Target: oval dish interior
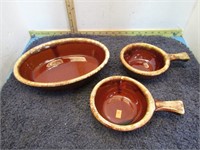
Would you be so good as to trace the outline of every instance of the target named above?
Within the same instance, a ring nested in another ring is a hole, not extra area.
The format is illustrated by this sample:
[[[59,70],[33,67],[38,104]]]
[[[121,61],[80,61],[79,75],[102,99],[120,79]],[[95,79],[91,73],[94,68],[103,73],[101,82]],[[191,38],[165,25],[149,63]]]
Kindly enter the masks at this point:
[[[81,76],[90,72],[99,66],[104,60],[106,55],[104,50],[100,47],[94,44],[85,42],[66,42],[68,43],[64,43],[52,46],[47,47],[42,49],[38,52],[34,53],[27,58],[21,65],[19,68],[19,72],[22,77],[28,80],[41,83],[58,82],[73,79]]]

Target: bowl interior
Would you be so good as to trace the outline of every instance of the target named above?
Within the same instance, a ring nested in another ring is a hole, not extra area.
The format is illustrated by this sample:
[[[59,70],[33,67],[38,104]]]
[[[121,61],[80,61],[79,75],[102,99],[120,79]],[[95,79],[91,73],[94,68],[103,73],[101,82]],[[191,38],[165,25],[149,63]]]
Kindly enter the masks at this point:
[[[155,71],[160,69],[164,67],[165,63],[164,57],[163,56],[160,52],[156,51],[153,47],[149,47],[142,45],[135,45],[125,51],[124,56],[125,61],[132,67],[139,70],[146,71]]]
[[[147,110],[147,102],[146,98],[142,92],[138,87],[138,86],[131,82],[124,80],[116,79],[118,80],[112,80],[105,83],[101,85],[98,89],[96,93],[95,100],[95,105],[97,109],[97,110],[102,117],[110,122],[121,125],[126,125],[134,123],[140,121],[144,116]]]
[[[74,42],[69,42],[61,44],[51,46],[44,48],[37,53],[35,53],[29,56],[21,65],[19,69],[21,76],[28,80],[38,82],[45,83],[52,82],[56,82],[73,79],[88,73],[96,68],[104,61],[105,57],[105,51],[99,46],[92,43],[84,42],[80,42],[72,41]]]

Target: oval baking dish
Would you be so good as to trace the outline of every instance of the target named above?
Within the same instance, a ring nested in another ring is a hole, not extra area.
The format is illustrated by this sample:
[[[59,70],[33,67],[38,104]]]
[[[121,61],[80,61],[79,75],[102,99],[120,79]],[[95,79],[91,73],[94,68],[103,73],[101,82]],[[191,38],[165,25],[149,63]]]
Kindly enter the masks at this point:
[[[24,84],[35,87],[42,87],[47,88],[60,87],[70,85],[84,80],[92,76],[101,70],[107,63],[110,55],[108,50],[105,45],[97,41],[91,39],[81,38],[67,38],[65,39],[61,39],[48,42],[35,47],[31,49],[25,53],[19,58],[15,64],[14,69],[14,75],[18,81]]]

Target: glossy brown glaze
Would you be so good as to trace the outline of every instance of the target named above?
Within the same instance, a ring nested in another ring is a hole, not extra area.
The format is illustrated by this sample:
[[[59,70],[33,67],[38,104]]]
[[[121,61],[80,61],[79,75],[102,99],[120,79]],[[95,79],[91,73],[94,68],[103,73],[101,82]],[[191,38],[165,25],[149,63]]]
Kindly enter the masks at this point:
[[[171,101],[166,101],[154,100],[151,94],[146,87],[139,82],[131,78],[123,76],[112,76],[102,80],[96,84],[91,93],[90,98],[90,105],[91,111],[96,119],[101,123],[106,126],[112,129],[120,131],[129,131],[134,130],[143,126],[150,120],[154,113],[154,111],[166,111],[173,112],[179,114],[184,114],[185,112],[183,102],[179,100]]]
[[[121,50],[120,55],[120,59],[122,63],[128,72],[132,77],[137,78],[149,79],[157,76],[162,74],[163,73],[168,69],[170,65],[170,61],[175,60],[179,60],[186,61],[190,59],[187,53],[184,52],[175,54],[168,54],[160,48],[150,44],[146,43],[133,43],[126,46]]]
[[[98,60],[95,58],[90,56],[82,55],[68,55],[70,56],[65,56],[56,58],[42,63],[36,67],[33,71],[32,76],[32,80],[38,82],[57,82],[65,80],[69,80],[80,76],[85,74],[95,69],[99,64]]]
[[[139,88],[134,84],[127,81],[121,80],[114,80],[101,85],[97,91],[95,99],[95,104],[99,113],[106,119],[111,122],[117,124],[125,125],[133,123],[138,121],[142,119],[144,116],[146,112],[147,106],[147,102],[145,97]]]
[[[20,70],[20,74],[25,78],[32,81],[40,82],[45,83],[52,82],[56,82],[73,79],[80,76],[84,75],[98,67],[103,61],[105,58],[105,52],[101,50],[101,48],[95,45],[94,45],[87,43],[66,43],[68,44],[64,44],[56,46],[55,46],[45,49],[42,50],[38,53],[33,54],[22,63]]]
[[[125,52],[124,54],[124,58],[128,64],[134,68],[139,69],[137,70],[148,71],[155,71],[160,69],[165,65],[163,56],[159,53],[157,52],[142,46],[135,46],[137,47],[133,47]]]

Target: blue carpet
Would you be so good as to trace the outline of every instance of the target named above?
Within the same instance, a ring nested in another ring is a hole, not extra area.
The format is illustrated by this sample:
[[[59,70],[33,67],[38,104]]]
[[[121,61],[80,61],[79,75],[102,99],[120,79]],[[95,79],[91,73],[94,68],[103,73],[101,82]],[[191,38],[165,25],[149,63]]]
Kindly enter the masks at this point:
[[[1,94],[1,149],[91,149],[199,149],[199,71],[199,64],[192,53],[183,43],[173,39],[159,36],[137,36],[133,37],[121,36],[117,37],[103,36],[75,35],[62,35],[64,36],[45,37],[34,40],[26,47],[26,50],[45,42],[56,39],[71,37],[85,37],[97,40],[101,42],[107,46],[111,55],[109,62],[106,66],[94,79],[83,86],[73,90],[51,91],[47,91],[27,86],[20,83],[11,75],[2,89]],[[172,62],[169,70],[157,78],[150,80],[140,80],[149,90],[155,98],[166,100],[171,100],[180,99],[184,102],[186,114],[182,116],[167,112],[156,112],[150,121],[143,127],[137,130],[129,132],[121,132],[112,130],[107,128],[98,122],[93,116],[90,111],[89,102],[90,93],[95,84],[106,77],[114,75],[120,75],[129,76],[125,71],[119,59],[119,54],[122,48],[126,45],[134,42],[146,42],[157,46],[169,53],[176,53],[185,51],[189,54],[191,59],[187,62],[180,62],[176,61]]]

